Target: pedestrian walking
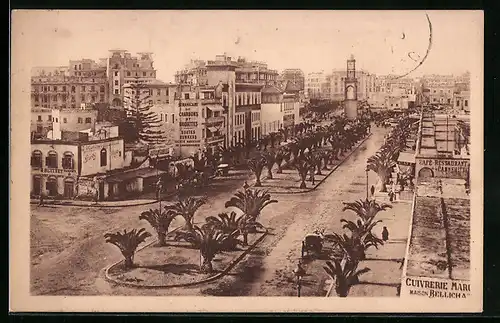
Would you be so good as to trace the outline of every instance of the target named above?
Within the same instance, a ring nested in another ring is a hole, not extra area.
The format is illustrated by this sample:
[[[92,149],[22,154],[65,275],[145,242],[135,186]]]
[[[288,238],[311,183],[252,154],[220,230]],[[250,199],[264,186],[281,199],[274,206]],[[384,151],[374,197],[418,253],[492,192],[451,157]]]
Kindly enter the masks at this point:
[[[388,230],[386,226],[383,227],[382,235],[382,239],[385,241],[387,241],[389,238],[389,234]]]
[[[394,198],[394,192],[391,190],[389,193],[389,198],[390,202],[393,202]]]
[[[374,195],[375,189],[374,185],[371,185],[370,191],[372,198]]]
[[[43,194],[44,195],[42,191],[40,194],[39,201],[38,207],[39,206],[43,206],[44,204],[44,198]]]

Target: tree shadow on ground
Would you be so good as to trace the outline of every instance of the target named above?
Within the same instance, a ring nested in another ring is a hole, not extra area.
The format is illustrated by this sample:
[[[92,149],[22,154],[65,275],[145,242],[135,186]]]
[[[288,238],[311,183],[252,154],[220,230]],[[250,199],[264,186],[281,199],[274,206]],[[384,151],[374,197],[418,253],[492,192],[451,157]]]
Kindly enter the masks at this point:
[[[157,265],[141,266],[137,268],[142,268],[152,270],[160,271],[166,274],[182,275],[186,274],[187,275],[198,275],[199,273],[199,266],[194,264],[160,264],[162,265]]]

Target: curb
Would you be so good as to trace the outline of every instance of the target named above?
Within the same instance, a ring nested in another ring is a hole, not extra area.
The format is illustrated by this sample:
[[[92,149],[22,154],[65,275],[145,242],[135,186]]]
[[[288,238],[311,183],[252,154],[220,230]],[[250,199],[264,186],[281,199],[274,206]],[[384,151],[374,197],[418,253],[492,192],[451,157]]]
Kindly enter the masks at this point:
[[[234,259],[230,263],[225,269],[218,273],[214,275],[204,279],[198,281],[186,283],[167,285],[141,285],[139,284],[121,281],[111,277],[108,271],[116,266],[125,260],[121,260],[105,268],[104,274],[106,281],[122,286],[129,287],[144,289],[161,289],[166,288],[187,287],[197,285],[214,281],[226,275],[237,264],[252,250],[268,235],[269,231],[267,230],[251,245],[247,249]],[[137,252],[151,245],[153,242],[140,248]],[[170,232],[174,231],[180,228],[178,228]]]
[[[117,205],[105,204],[106,202],[87,204],[75,203],[71,203],[65,204],[64,202],[60,203],[61,202],[51,203],[45,203],[44,206],[50,206],[73,207],[89,207],[110,208],[129,207],[149,205],[160,202],[157,200],[151,201],[149,200],[145,202],[130,203]],[[172,197],[176,195],[176,193],[171,193],[173,194],[163,196],[163,198],[168,198]],[[36,201],[30,201],[31,206],[39,203]],[[162,198],[162,202],[167,202],[169,201],[164,201]],[[139,199],[135,201],[140,201]]]
[[[329,288],[328,289],[326,294],[325,297],[330,297],[332,291],[335,285],[335,280],[332,280],[332,281]]]
[[[330,172],[313,187],[305,190],[301,192],[286,192],[268,191],[269,193],[274,194],[288,195],[289,193],[290,195],[297,194],[302,194],[311,192],[315,190],[339,167],[363,144],[364,144],[366,140],[371,137],[372,133],[370,132],[367,137],[366,137],[352,150],[336,165],[330,170]]]

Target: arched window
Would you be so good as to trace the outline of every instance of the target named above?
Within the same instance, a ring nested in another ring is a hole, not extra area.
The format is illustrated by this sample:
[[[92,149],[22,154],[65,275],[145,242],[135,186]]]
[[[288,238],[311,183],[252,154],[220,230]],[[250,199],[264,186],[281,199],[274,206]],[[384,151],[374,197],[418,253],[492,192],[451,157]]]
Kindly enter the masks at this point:
[[[46,167],[51,168],[57,168],[57,152],[53,151],[50,151],[48,154],[47,158],[46,156]]]
[[[62,162],[62,168],[65,169],[74,169],[74,162],[73,153],[69,152],[65,152],[63,155]]]
[[[37,167],[41,168],[42,166],[42,155],[41,151],[37,150],[36,150],[32,152],[31,161],[31,166],[33,167]]]
[[[107,152],[105,148],[103,148],[100,152],[100,164],[101,168],[102,166],[106,166],[107,164]]]

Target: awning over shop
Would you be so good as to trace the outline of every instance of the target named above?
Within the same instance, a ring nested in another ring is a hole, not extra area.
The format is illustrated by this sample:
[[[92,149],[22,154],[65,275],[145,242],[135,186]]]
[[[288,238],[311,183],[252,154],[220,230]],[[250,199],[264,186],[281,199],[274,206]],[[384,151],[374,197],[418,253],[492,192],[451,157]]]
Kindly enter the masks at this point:
[[[105,180],[106,182],[111,183],[118,183],[138,178],[146,178],[161,175],[167,172],[151,168],[140,168],[142,169],[138,169],[119,174],[108,176]]]
[[[398,163],[415,163],[415,153],[411,152],[413,153],[405,152],[401,152],[399,155],[398,159]]]
[[[219,130],[215,127],[209,127],[207,128],[211,131],[209,132],[216,132]]]
[[[208,108],[212,111],[218,111],[220,112],[225,110],[220,106],[208,106]]]

